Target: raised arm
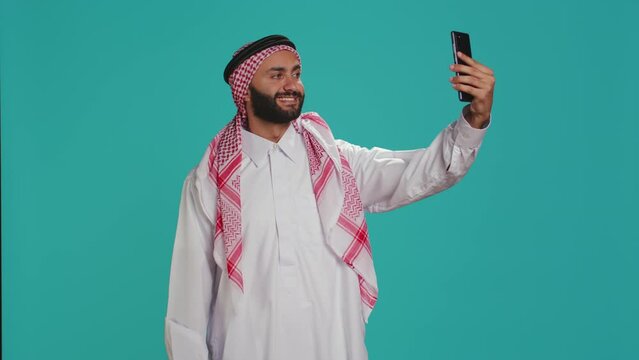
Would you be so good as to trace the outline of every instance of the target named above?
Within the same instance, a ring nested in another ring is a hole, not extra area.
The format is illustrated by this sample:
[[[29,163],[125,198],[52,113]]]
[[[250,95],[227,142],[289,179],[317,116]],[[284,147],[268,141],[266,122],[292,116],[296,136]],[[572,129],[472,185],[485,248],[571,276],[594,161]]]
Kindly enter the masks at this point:
[[[375,147],[369,150],[337,139],[337,146],[348,159],[357,182],[364,207],[366,212],[382,212],[391,210],[445,190],[459,181],[467,172],[474,161],[487,129],[472,128],[462,114],[459,119],[447,126],[432,142],[427,148],[407,151],[393,151]]]

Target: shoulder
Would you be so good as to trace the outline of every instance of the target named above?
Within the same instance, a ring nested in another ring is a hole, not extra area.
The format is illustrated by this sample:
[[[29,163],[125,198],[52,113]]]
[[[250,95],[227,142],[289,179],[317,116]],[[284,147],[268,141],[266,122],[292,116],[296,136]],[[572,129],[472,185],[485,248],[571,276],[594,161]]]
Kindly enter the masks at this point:
[[[208,146],[197,165],[191,169],[184,180],[183,191],[199,202],[204,209],[207,215],[212,219],[214,213],[217,195],[217,189],[214,184],[209,175],[209,164],[211,153],[211,146]]]
[[[209,166],[211,155],[211,145],[209,144],[203,154],[199,161],[191,170],[186,177],[185,181],[191,182],[195,184],[199,184],[203,182],[209,178]]]
[[[315,125],[318,125],[324,128],[329,129],[329,127],[326,121],[316,112],[307,112],[302,114],[301,113],[300,120],[303,120],[302,121],[306,120],[311,123]]]

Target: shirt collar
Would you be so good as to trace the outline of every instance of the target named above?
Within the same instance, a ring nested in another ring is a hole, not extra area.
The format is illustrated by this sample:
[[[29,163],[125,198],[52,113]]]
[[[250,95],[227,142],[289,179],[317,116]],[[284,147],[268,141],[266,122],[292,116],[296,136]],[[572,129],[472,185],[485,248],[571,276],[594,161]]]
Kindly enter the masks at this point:
[[[258,168],[264,163],[269,152],[278,151],[282,151],[291,161],[295,162],[300,161],[304,153],[305,149],[302,143],[301,135],[296,132],[294,126],[290,125],[284,134],[280,139],[278,143],[273,142],[242,128],[242,152],[247,155]]]

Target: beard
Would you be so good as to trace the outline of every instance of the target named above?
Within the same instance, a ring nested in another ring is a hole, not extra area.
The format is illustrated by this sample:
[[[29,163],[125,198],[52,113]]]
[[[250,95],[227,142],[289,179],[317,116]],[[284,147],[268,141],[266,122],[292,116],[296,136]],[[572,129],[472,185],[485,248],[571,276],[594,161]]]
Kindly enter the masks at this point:
[[[296,119],[300,116],[304,100],[304,94],[296,91],[278,92],[273,96],[263,93],[251,86],[249,86],[249,91],[254,115],[268,122],[279,124],[284,124]],[[288,110],[281,107],[277,104],[276,99],[280,96],[292,96],[297,98],[298,102],[298,106]]]

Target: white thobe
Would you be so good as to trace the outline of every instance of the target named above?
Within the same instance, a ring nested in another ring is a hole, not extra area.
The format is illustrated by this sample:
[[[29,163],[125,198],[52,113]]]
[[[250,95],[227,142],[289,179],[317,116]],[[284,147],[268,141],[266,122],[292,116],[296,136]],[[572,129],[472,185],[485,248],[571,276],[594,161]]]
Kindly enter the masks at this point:
[[[228,277],[224,255],[213,251],[216,211],[216,191],[208,177],[208,151],[186,179],[183,188],[171,268],[165,339],[169,358],[179,360],[366,360],[365,329],[357,275],[326,244],[312,187],[307,155],[302,136],[290,126],[277,144],[243,130],[242,137],[241,193],[243,248],[240,266],[244,281],[244,292],[234,305],[228,295],[235,284]],[[444,190],[461,179],[474,161],[486,130],[473,128],[461,117],[444,129],[427,148],[408,151],[392,151],[379,148],[366,149],[337,139],[336,144],[348,160],[356,179],[365,212],[380,212],[390,210]]]

